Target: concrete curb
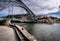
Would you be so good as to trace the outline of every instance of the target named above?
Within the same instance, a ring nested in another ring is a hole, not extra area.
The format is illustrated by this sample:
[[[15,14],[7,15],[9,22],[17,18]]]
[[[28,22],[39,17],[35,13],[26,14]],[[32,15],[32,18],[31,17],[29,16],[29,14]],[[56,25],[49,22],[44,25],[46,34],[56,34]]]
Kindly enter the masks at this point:
[[[24,27],[17,25],[13,25],[15,26],[19,29],[26,38],[30,41],[36,41],[38,40],[34,37],[29,33],[28,33]]]

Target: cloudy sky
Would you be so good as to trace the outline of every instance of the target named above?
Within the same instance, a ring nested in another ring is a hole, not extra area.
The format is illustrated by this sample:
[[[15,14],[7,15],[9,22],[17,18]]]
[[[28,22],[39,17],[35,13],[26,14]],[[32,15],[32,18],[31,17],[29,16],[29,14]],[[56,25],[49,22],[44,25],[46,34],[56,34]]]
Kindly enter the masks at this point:
[[[59,4],[60,6],[60,0],[22,0],[34,13],[36,15],[48,15],[55,16],[59,17],[60,15]],[[18,7],[14,7],[13,13],[15,14],[18,13],[18,14],[20,13],[25,13],[27,12],[23,9]],[[1,11],[0,10],[0,14],[3,14],[1,15],[6,14],[7,16],[8,12],[8,9],[9,8],[5,9]],[[23,11],[24,12],[22,12],[22,11]],[[11,12],[10,11],[10,13],[11,13]]]

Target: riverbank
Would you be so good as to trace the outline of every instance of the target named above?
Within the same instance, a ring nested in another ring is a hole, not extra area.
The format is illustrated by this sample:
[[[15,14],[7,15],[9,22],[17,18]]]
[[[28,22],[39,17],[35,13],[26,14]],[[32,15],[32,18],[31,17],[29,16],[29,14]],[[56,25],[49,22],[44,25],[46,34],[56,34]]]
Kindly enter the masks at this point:
[[[38,23],[51,24],[56,23],[60,23],[60,18],[54,17],[48,16],[50,17],[46,16],[39,16],[41,17],[37,17],[33,20],[21,19],[15,19],[17,18],[10,19],[12,23]],[[0,18],[0,23],[3,24],[5,23],[3,22],[7,19],[6,18],[4,19],[3,17],[1,20]]]

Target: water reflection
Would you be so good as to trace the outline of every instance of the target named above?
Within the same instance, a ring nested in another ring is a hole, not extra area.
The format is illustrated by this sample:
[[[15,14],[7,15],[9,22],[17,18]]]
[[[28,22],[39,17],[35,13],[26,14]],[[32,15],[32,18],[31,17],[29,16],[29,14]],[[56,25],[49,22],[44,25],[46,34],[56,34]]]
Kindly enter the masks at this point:
[[[23,26],[34,36],[39,40],[46,41],[60,41],[60,24],[55,24],[51,25],[45,24],[34,24],[30,23],[32,24],[27,24]]]

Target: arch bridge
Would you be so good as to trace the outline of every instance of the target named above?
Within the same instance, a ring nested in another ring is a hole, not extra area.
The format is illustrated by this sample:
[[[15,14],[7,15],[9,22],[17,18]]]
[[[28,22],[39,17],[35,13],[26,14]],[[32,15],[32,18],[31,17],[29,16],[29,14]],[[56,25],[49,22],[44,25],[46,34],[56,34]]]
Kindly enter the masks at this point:
[[[30,21],[31,20],[34,20],[35,18],[35,14],[24,4],[25,3],[21,1],[23,0],[0,0],[0,11],[3,10],[11,5],[16,7],[20,7],[24,9],[28,12],[29,16]],[[4,5],[3,6],[3,4],[4,4]],[[12,9],[13,9],[13,8],[12,7]],[[12,12],[13,12],[13,11],[12,10]]]

